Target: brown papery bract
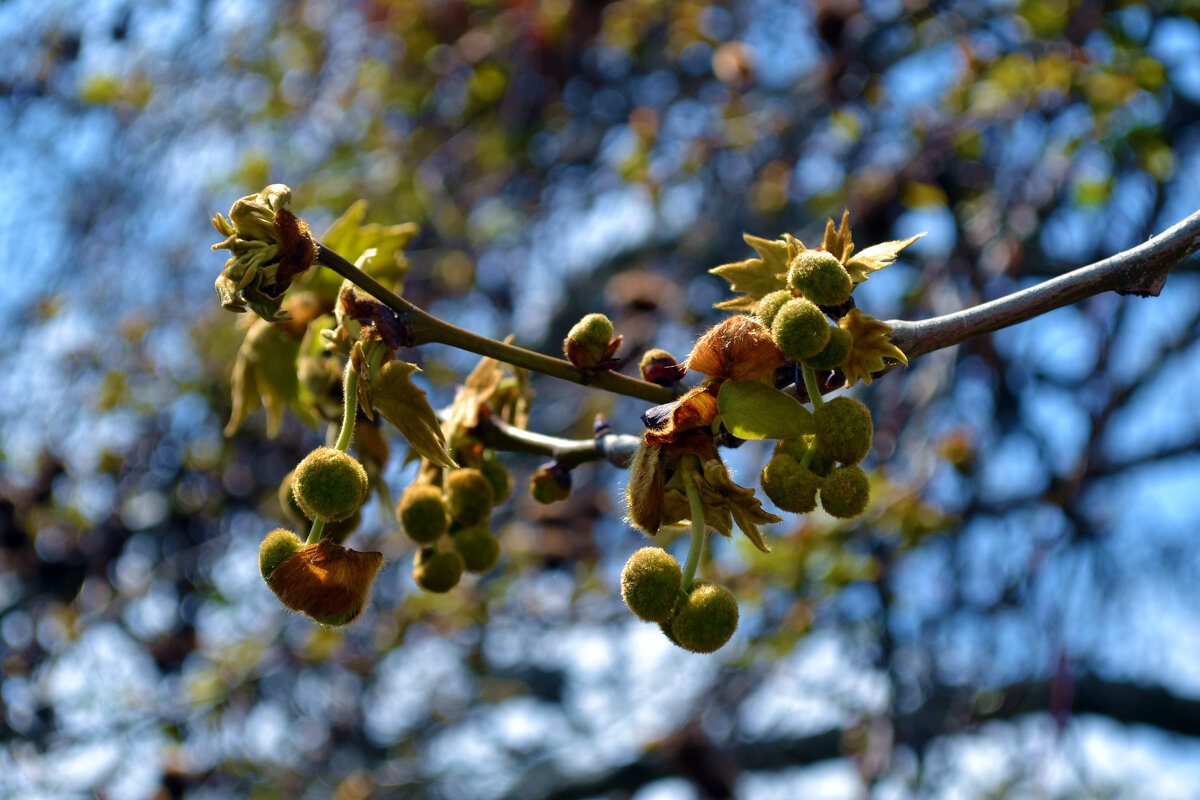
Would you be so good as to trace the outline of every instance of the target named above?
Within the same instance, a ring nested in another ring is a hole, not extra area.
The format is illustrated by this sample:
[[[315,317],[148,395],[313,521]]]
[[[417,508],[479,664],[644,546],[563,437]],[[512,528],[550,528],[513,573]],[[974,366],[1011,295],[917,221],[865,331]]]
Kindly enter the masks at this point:
[[[385,560],[381,552],[358,552],[324,540],[302,548],[275,567],[267,581],[284,606],[317,619],[337,618],[349,614],[356,616],[366,604],[374,580]]]
[[[787,359],[773,341],[769,331],[754,317],[740,314],[730,317],[704,334],[693,348],[686,364],[687,369],[697,371],[710,377],[737,380],[753,380],[785,364]]]

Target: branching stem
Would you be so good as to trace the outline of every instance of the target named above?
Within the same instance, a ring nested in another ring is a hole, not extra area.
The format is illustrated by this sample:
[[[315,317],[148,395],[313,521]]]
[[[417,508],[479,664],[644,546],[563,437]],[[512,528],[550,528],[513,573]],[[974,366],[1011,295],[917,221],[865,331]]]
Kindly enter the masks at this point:
[[[671,389],[614,372],[604,371],[594,374],[587,373],[569,362],[476,334],[439,319],[401,298],[335,252],[318,243],[317,260],[372,295],[397,313],[407,315],[416,344],[437,343],[451,346],[564,380],[658,404],[671,402],[675,396]]]

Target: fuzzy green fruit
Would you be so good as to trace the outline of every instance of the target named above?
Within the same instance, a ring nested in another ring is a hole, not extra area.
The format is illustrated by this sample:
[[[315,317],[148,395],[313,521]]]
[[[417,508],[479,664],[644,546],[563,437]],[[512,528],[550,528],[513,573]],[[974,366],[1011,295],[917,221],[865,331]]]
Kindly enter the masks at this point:
[[[661,622],[669,618],[677,598],[682,577],[682,570],[676,559],[659,547],[643,547],[630,556],[623,569],[621,576],[622,598],[631,611],[642,621]]]
[[[684,649],[698,653],[711,653],[723,646],[735,632],[738,622],[738,609],[736,601],[729,589],[718,584],[695,585],[686,601],[675,615],[670,625],[673,641]]]
[[[511,495],[512,487],[512,476],[507,467],[497,458],[489,453],[482,461],[480,468],[481,472],[491,485],[493,492],[493,502],[497,505],[503,502]]]
[[[415,484],[406,488],[397,505],[396,514],[404,533],[415,542],[422,544],[431,544],[436,541],[446,532],[449,522],[448,514],[442,491],[439,487],[425,484]]]
[[[807,364],[817,369],[828,370],[833,370],[842,366],[850,355],[853,347],[853,336],[849,331],[837,326],[830,326],[830,339],[825,347],[816,355],[806,360]]]
[[[823,509],[831,516],[842,519],[849,519],[857,516],[864,512],[870,500],[869,482],[865,472],[855,464],[833,470],[823,483],[820,490],[820,501]]]
[[[468,468],[451,471],[446,477],[445,486],[445,494],[446,504],[452,519],[463,526],[471,526],[484,522],[489,518],[494,501],[494,493],[492,485],[480,470]]]
[[[307,518],[334,522],[349,518],[366,500],[369,491],[367,475],[362,465],[349,454],[330,447],[321,447],[314,450],[300,462],[293,474],[292,491],[296,502]]]
[[[842,464],[856,464],[863,460],[872,447],[873,425],[870,412],[863,403],[848,397],[839,397],[825,403],[813,413],[818,446],[823,455]]]
[[[260,572],[265,580],[269,581],[271,575],[278,565],[304,546],[298,535],[281,527],[270,532],[264,539],[260,546],[259,560]]]
[[[762,296],[754,312],[765,329],[770,330],[777,314],[783,305],[794,298],[791,290],[778,290]]]
[[[771,336],[781,351],[789,358],[795,360],[804,360],[820,353],[829,341],[831,327],[825,316],[815,304],[803,298],[793,298],[782,305],[774,317],[771,329]]]
[[[413,577],[418,586],[423,590],[434,593],[445,593],[454,588],[460,581],[464,568],[463,558],[455,550],[439,551],[432,548],[422,548],[417,554],[414,560]]]
[[[788,281],[790,287],[802,293],[808,299],[819,306],[836,306],[846,302],[849,298],[853,287],[853,282],[847,271],[834,255],[824,250],[801,250],[789,264]]]
[[[781,509],[793,513],[808,513],[816,508],[818,491],[822,478],[786,453],[782,453],[773,457],[764,468],[761,475],[761,483],[764,490],[773,503]]]
[[[495,567],[499,560],[500,552],[500,543],[497,537],[481,525],[469,527],[453,532],[452,537],[453,546],[462,558],[465,571],[473,573],[484,573]]]
[[[785,452],[799,463],[803,463],[805,456],[809,450],[817,450],[809,457],[808,468],[818,476],[824,477],[836,464],[821,454],[817,447],[815,434],[798,437],[794,437],[783,439],[777,442],[772,454],[773,457]]]

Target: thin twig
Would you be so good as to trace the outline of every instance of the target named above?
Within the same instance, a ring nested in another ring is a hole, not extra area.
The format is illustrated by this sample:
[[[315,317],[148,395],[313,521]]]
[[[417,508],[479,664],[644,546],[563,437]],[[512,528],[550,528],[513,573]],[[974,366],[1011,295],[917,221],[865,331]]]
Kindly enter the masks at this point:
[[[586,462],[604,460],[620,468],[628,467],[641,440],[637,436],[609,433],[603,434],[593,439],[575,440],[560,438],[515,428],[492,416],[481,415],[479,426],[475,433],[480,435],[485,445],[496,450],[526,453],[554,459],[562,468],[569,469]]]
[[[397,313],[407,316],[416,344],[437,343],[448,345],[556,378],[658,404],[671,402],[675,396],[671,389],[614,372],[589,373],[565,360],[552,357],[476,334],[439,319],[398,296],[335,252],[318,242],[316,260],[363,289]]]

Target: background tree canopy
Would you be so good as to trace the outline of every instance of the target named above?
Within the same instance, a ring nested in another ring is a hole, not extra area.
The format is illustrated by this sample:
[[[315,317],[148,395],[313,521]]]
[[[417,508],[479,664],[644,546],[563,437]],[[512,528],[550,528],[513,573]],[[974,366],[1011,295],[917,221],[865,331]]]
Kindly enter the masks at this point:
[[[633,358],[653,344],[682,357],[728,291],[707,269],[750,256],[740,234],[818,239],[826,218],[846,210],[862,244],[929,233],[855,296],[877,318],[919,319],[967,307],[1132,246],[1200,208],[1200,12],[1195,2],[762,0],[716,5],[686,0],[441,0],[261,2],[8,0],[0,4],[0,315],[5,345],[0,427],[0,793],[13,796],[578,798],[1047,796],[1194,797],[1200,786],[1198,399],[1200,288],[1193,260],[1180,265],[1156,300],[1104,295],[960,347],[931,354],[857,392],[876,415],[876,500],[864,519],[792,518],[768,531],[774,554],[718,539],[711,568],[740,598],[742,626],[716,656],[687,655],[621,606],[617,575],[642,537],[622,521],[623,472],[605,464],[578,467],[569,500],[541,507],[520,490],[501,512],[502,566],[442,597],[414,590],[410,548],[380,504],[368,505],[358,543],[389,558],[363,621],[338,632],[283,611],[256,572],[257,544],[278,519],[277,485],[321,435],[288,416],[273,439],[260,412],[227,439],[231,366],[244,332],[216,304],[209,214],[272,181],[293,186],[293,207],[319,231],[361,198],[373,223],[418,222],[403,294],[447,320],[551,354],[584,312],[609,313]],[[640,433],[645,403],[536,379],[532,429],[586,439],[598,412],[620,433]],[[414,352],[435,407],[446,405],[476,357],[432,345]],[[754,484],[768,451],[754,442],[726,454],[741,484]],[[387,477],[396,491],[414,476],[397,457]],[[520,486],[538,460],[510,456]]]

